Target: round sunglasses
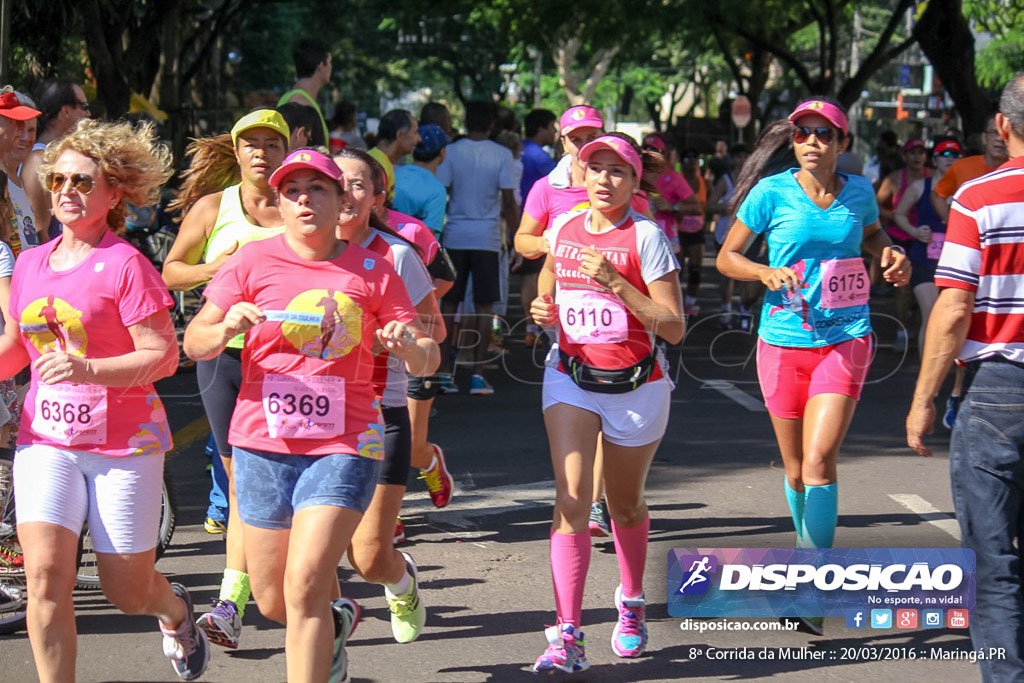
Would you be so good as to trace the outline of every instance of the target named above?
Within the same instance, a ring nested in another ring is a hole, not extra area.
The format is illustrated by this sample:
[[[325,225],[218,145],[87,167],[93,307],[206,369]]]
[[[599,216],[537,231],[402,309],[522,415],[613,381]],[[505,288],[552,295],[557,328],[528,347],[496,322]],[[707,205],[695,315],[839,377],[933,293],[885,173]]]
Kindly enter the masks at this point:
[[[57,193],[62,191],[67,181],[70,180],[73,188],[78,192],[85,195],[90,193],[94,189],[95,182],[93,177],[89,175],[81,173],[76,173],[68,175],[61,173],[55,173],[51,172],[46,175],[46,186],[51,193]]]

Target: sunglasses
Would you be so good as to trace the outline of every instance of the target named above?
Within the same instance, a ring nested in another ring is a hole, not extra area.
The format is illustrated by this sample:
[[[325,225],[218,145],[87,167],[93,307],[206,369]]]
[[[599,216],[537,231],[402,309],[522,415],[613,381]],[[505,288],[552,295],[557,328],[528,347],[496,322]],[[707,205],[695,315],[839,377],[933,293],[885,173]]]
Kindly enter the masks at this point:
[[[798,144],[805,144],[812,134],[816,137],[819,142],[827,145],[832,143],[835,137],[835,130],[829,126],[811,127],[798,125],[794,127],[793,138],[794,142]]]
[[[88,101],[84,102],[80,102],[76,101],[75,105],[90,114],[90,105]]]
[[[945,157],[959,158],[961,156],[960,152],[953,150],[946,150],[937,153],[936,156]]]
[[[46,185],[51,193],[57,193],[62,191],[69,179],[73,188],[78,192],[84,195],[88,194],[93,190],[95,182],[92,176],[80,173],[76,173],[68,175],[50,172],[46,177]]]

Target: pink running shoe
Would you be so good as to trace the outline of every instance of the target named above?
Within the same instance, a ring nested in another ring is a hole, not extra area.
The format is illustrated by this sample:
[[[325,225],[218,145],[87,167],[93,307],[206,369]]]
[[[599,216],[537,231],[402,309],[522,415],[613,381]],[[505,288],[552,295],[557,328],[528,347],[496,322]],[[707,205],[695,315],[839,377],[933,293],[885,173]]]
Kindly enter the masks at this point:
[[[618,611],[618,621],[613,631],[611,642],[612,649],[618,657],[629,658],[639,657],[644,651],[647,641],[647,631],[645,621],[645,599],[643,595],[634,599],[623,599],[621,595],[621,585],[615,591],[615,604]]]
[[[537,659],[533,669],[533,673],[551,673],[556,671],[571,673],[582,671],[588,668],[590,664],[585,655],[583,633],[570,624],[566,624],[548,627],[544,632],[549,644],[545,652]]]

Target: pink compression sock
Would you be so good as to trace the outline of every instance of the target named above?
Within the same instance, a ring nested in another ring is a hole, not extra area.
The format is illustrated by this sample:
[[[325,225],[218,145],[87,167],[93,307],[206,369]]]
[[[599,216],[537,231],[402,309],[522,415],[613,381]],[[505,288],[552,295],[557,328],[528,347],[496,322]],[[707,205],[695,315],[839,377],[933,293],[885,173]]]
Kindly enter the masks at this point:
[[[550,557],[558,624],[572,624],[576,629],[580,627],[583,593],[591,555],[591,544],[589,531],[573,534],[563,534],[552,531],[550,537]]]
[[[620,527],[612,520],[612,533],[620,570],[621,593],[624,598],[637,598],[643,594],[643,577],[645,566],[650,520],[649,516],[645,516],[644,520],[638,525],[628,528]]]

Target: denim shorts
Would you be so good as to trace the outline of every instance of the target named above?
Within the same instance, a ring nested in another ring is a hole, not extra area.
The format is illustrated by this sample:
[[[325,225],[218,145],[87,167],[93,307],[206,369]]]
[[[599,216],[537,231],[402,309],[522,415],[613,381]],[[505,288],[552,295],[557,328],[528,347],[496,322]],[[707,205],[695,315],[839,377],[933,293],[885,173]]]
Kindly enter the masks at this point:
[[[240,519],[247,525],[269,529],[287,529],[291,527],[293,514],[306,506],[325,505],[348,508],[364,513],[373,496],[382,462],[347,453],[318,456],[283,454],[233,447],[235,481]]]

